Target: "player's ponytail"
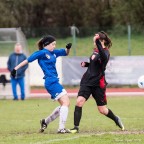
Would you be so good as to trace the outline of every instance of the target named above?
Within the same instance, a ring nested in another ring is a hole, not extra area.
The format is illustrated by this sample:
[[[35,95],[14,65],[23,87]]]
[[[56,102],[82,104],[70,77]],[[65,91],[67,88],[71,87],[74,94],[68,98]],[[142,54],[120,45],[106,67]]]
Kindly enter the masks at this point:
[[[99,35],[101,40],[105,40],[105,43],[104,43],[107,48],[110,48],[112,45],[111,39],[109,38],[106,32],[102,31],[98,33]]]
[[[43,49],[43,38],[41,38],[37,43],[38,49],[41,50]]]

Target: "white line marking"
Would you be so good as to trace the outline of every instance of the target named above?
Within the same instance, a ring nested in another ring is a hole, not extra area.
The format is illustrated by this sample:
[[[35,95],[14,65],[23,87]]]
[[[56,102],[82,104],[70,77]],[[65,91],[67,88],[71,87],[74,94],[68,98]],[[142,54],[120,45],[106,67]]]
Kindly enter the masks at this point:
[[[112,134],[116,135],[120,135],[125,134],[123,135],[130,134],[144,134],[144,131],[128,131],[124,130],[126,131],[122,131],[108,132],[104,132],[90,133],[86,134],[88,133],[85,134],[73,137],[61,139],[54,139],[46,141],[41,142],[31,143],[29,144],[47,144],[53,142],[54,143],[55,142],[68,140],[72,140],[77,139],[83,137],[89,137],[95,135],[99,136],[107,134],[111,134],[114,135]]]
[[[74,137],[67,138],[61,139],[54,139],[46,141],[41,142],[31,143],[29,144],[47,144],[53,142],[63,141],[68,140],[72,140],[80,138],[80,136],[76,136]]]

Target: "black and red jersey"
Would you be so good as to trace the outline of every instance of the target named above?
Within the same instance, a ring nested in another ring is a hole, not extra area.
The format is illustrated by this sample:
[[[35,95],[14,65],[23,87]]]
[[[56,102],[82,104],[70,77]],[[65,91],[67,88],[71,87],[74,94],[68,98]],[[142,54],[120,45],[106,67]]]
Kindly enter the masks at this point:
[[[86,65],[84,66],[88,67],[86,72],[84,74],[81,80],[81,81],[80,85],[95,86],[99,86],[102,80],[103,83],[105,81],[104,76],[104,72],[106,68],[106,66],[108,62],[110,54],[108,48],[102,48],[102,46],[99,40],[96,40],[97,50],[96,48],[90,57],[89,63],[86,62]]]

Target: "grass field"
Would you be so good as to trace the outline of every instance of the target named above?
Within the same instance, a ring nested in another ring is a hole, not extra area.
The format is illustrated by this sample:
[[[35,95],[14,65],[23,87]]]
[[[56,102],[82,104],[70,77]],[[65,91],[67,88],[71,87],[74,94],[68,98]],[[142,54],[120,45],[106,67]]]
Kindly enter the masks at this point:
[[[111,54],[111,56],[127,56],[129,55],[128,48],[128,39],[127,35],[123,36],[118,36],[112,35],[111,37],[113,45],[110,50]],[[93,46],[93,44],[92,37],[87,37],[83,38],[77,38],[76,41],[76,55],[79,56],[90,56],[92,52]],[[144,45],[144,40],[143,35],[139,35],[133,36],[132,34],[131,41],[131,55],[144,55],[144,49],[143,51]],[[29,49],[30,54],[35,51],[37,50],[36,42],[40,39],[38,38],[34,38],[36,39],[30,38],[32,39],[28,39],[28,43]],[[69,38],[63,39],[57,39],[57,47],[59,48],[63,47],[69,42],[73,42],[72,38],[70,36]],[[74,54],[74,46],[71,51],[70,56],[73,56]]]
[[[144,97],[134,96],[136,97],[108,97],[108,107],[113,110],[116,114],[120,116],[125,126],[126,131],[122,131],[116,126],[115,126],[114,122],[106,117],[98,113],[94,100],[92,98],[87,102],[83,108],[83,115],[80,126],[80,133],[76,134],[57,134],[58,123],[58,119],[49,125],[44,133],[38,133],[39,127],[40,127],[39,120],[44,117],[51,113],[51,112],[58,104],[57,102],[53,102],[49,99],[28,99],[24,101],[0,100],[0,144],[46,144],[50,143],[55,144],[93,144],[143,144],[144,142],[144,107],[143,100],[144,102]],[[73,128],[73,113],[75,102],[75,98],[71,98],[71,104],[68,119],[66,124],[67,128]]]

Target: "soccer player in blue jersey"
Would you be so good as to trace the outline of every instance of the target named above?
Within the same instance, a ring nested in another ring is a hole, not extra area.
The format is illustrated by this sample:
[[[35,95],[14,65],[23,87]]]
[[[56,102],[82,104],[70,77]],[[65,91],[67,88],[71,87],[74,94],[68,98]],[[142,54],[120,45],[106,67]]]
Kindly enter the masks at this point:
[[[44,131],[47,127],[49,123],[56,119],[58,117],[60,117],[59,122],[59,126],[58,133],[67,133],[70,131],[64,127],[67,119],[68,113],[68,108],[70,104],[69,98],[66,91],[63,87],[59,82],[59,80],[56,68],[56,58],[60,56],[66,56],[70,53],[69,52],[72,45],[73,44],[69,43],[67,44],[65,49],[55,49],[56,45],[56,41],[54,36],[49,35],[44,37],[38,41],[38,46],[39,50],[35,52],[25,60],[15,67],[11,73],[12,76],[15,77],[17,70],[27,64],[35,60],[38,60],[38,64],[39,64],[44,74],[44,78],[45,82],[44,84],[46,89],[51,95],[51,99],[56,100],[59,102],[60,106],[57,107],[49,116],[44,119],[40,120],[41,128],[40,127],[40,132],[44,132]]]

